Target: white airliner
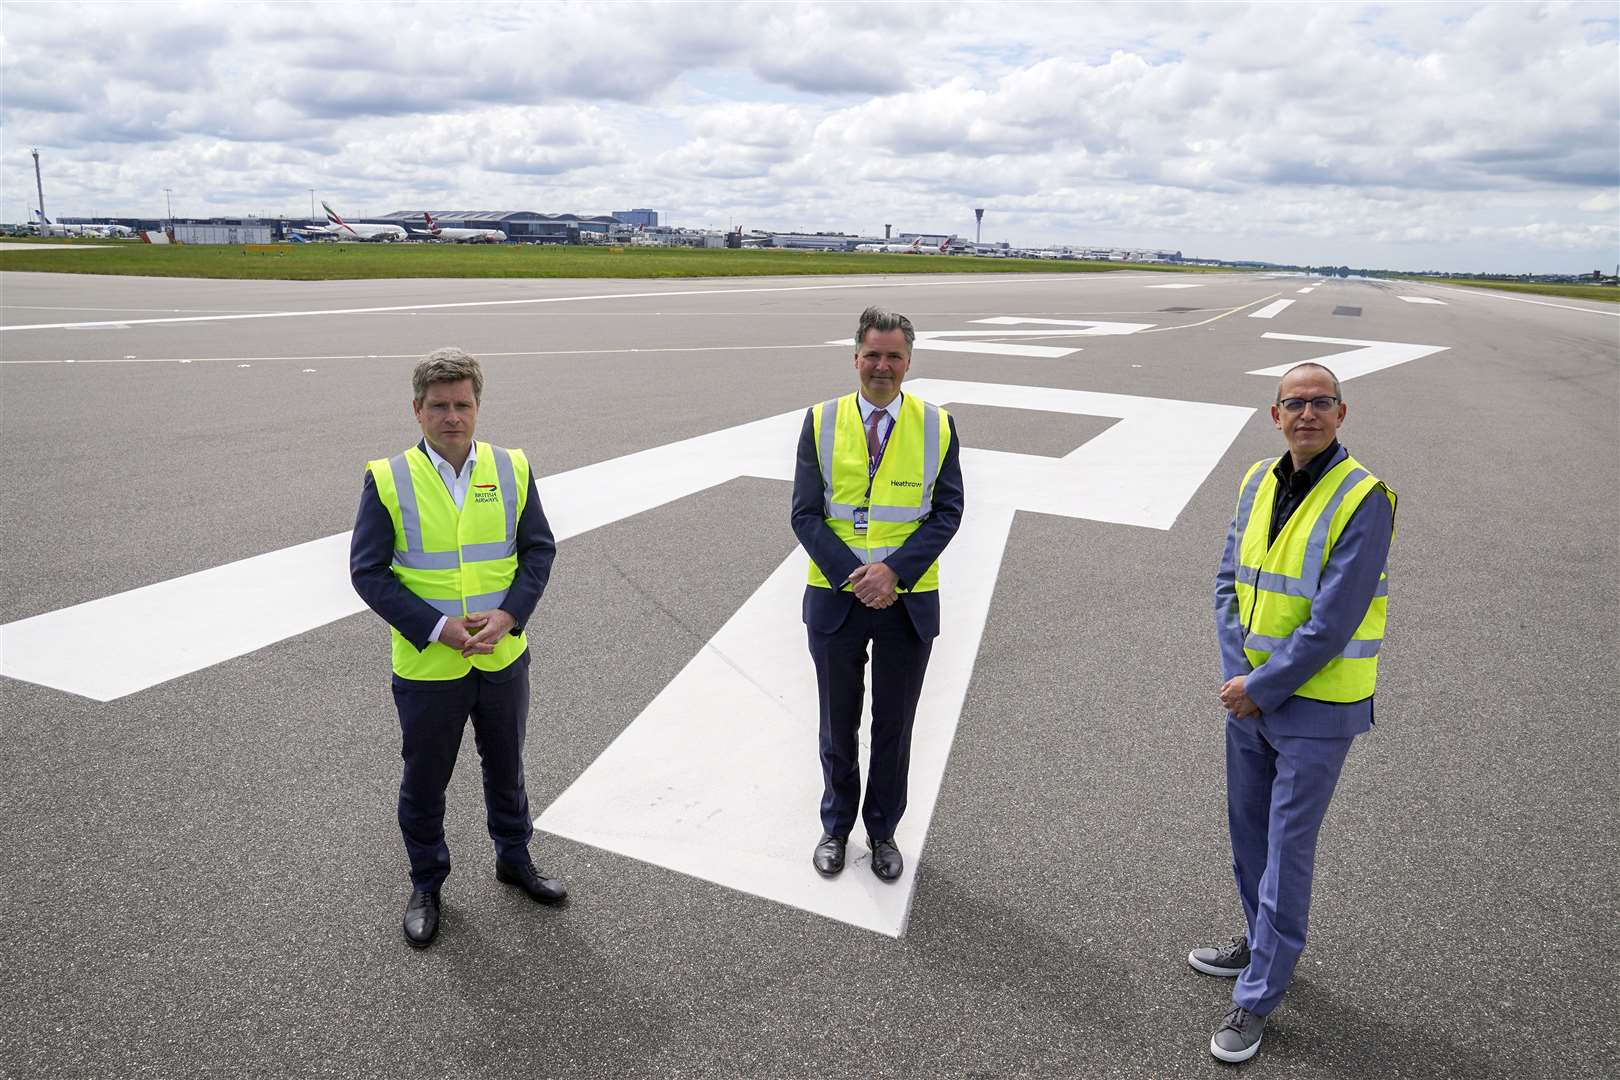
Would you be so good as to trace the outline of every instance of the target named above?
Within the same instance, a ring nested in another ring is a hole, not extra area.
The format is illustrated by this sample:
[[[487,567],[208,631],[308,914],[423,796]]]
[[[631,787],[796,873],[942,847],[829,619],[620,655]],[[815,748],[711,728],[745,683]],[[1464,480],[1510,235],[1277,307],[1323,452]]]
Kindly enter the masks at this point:
[[[324,226],[310,226],[294,230],[307,235],[328,237],[341,241],[375,241],[386,242],[407,240],[409,234],[402,226],[389,224],[347,223],[326,203],[322,202],[322,207],[326,212],[328,225]]]
[[[910,254],[949,254],[950,246],[955,237],[947,239],[936,247],[923,248],[921,237],[909,243],[883,243],[861,244],[855,247],[855,252]]]
[[[32,211],[34,226],[39,236],[54,236],[69,237],[73,236],[116,237],[128,237],[134,235],[134,230],[128,227],[112,224],[84,224],[80,225],[59,223],[53,223],[36,209]]]
[[[448,241],[460,243],[502,243],[508,239],[505,233],[497,229],[447,228],[437,225],[429,212],[424,211],[423,215],[426,226],[426,233],[412,231],[412,235],[420,237],[425,236],[435,240]]]

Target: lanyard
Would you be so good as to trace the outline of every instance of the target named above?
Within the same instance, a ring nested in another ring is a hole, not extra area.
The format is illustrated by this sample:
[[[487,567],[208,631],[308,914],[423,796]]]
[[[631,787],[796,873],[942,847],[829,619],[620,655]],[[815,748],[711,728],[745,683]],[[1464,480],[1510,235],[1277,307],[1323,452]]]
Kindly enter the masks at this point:
[[[891,416],[889,425],[880,442],[877,454],[873,456],[869,455],[869,469],[868,484],[862,502],[869,503],[876,472],[881,464],[887,448],[888,443],[898,422],[897,417]]]

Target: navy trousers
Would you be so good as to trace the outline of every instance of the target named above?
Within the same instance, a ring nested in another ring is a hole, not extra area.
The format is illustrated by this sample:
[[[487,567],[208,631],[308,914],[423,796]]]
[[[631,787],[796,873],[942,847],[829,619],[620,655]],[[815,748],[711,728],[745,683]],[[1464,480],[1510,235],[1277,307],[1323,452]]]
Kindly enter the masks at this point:
[[[1269,1014],[1283,997],[1305,944],[1318,834],[1353,738],[1319,738],[1281,735],[1266,731],[1263,720],[1229,718],[1226,728],[1228,811],[1236,880],[1248,926],[1251,962],[1238,979],[1232,995],[1233,1002],[1259,1015]]]
[[[823,829],[831,835],[848,837],[858,810],[872,841],[891,840],[906,807],[911,733],[933,641],[922,640],[899,602],[878,612],[857,602],[837,632],[822,633],[808,627],[809,647],[817,672],[820,714],[820,757],[824,778],[824,793],[820,808]],[[864,705],[864,682],[868,645],[872,647],[873,720],[866,797],[862,805],[858,734]]]
[[[474,669],[461,679],[439,683],[394,678],[393,690],[402,732],[403,776],[399,794],[398,817],[415,889],[436,891],[450,872],[450,856],[444,833],[445,793],[455,765],[467,719],[471,718],[481,762],[488,830],[500,861],[521,866],[529,862],[528,844],[534,831],[524,783],[523,752],[530,692],[528,652],[497,673]]]

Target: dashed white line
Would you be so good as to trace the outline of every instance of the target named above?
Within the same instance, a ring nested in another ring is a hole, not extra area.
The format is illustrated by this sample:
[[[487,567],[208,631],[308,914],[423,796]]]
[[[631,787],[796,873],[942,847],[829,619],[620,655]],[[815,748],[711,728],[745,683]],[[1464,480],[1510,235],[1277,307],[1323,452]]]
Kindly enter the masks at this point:
[[[1280,299],[1252,313],[1247,317],[1256,318],[1271,319],[1296,302],[1291,299]]]
[[[1427,297],[1403,295],[1397,298],[1407,303],[1437,305],[1446,306],[1446,302],[1436,299]]]

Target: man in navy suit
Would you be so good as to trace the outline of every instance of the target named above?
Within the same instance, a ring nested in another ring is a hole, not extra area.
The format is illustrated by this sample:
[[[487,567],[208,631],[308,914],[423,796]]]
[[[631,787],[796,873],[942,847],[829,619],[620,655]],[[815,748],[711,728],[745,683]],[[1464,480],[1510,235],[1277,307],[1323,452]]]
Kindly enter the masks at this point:
[[[964,499],[955,424],[945,411],[901,392],[916,333],[907,318],[872,306],[860,315],[854,359],[860,391],[814,406],[807,415],[798,447],[791,517],[793,530],[810,557],[810,580],[802,603],[810,650],[817,672],[820,720],[819,741],[825,792],[820,807],[822,835],[813,852],[813,866],[824,876],[835,876],[844,866],[848,835],[859,812],[866,828],[873,872],[885,882],[900,878],[904,861],[893,836],[905,809],[912,728],[933,641],[941,629],[937,560],[959,527]],[[871,756],[864,804],[861,800],[858,749],[868,645],[871,649],[873,705]]]
[[[440,924],[439,890],[451,867],[443,826],[446,790],[469,717],[481,760],[488,829],[497,850],[496,877],[542,903],[557,903],[567,895],[562,882],[542,876],[529,858],[532,821],[524,783],[522,756],[530,696],[525,628],[549,580],[556,547],[524,452],[473,440],[484,379],[477,360],[456,348],[432,352],[414,369],[412,411],[424,437],[401,455],[368,463],[351,546],[351,579],[358,594],[392,627],[393,694],[401,725],[404,768],[397,811],[414,886],[402,921],[405,938],[416,949],[432,944]]]

